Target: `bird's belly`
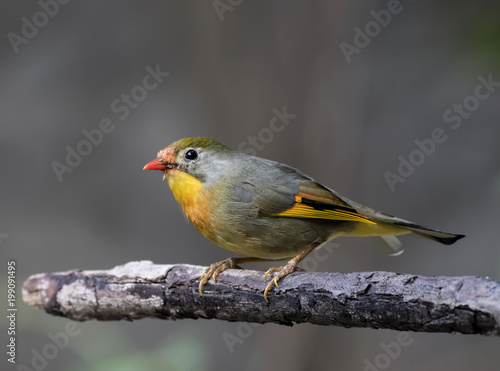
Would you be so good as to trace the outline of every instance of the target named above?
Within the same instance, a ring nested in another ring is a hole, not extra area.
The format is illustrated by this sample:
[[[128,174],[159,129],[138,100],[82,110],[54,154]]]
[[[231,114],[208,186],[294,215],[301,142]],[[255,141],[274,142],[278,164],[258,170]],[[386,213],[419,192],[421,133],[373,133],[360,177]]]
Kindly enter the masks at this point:
[[[218,231],[212,241],[221,247],[246,256],[277,260],[291,258],[298,254],[315,241],[326,241],[332,238],[332,223],[315,220],[295,218],[277,217],[259,217],[261,218],[248,219],[244,222],[233,224],[230,231],[224,230]]]

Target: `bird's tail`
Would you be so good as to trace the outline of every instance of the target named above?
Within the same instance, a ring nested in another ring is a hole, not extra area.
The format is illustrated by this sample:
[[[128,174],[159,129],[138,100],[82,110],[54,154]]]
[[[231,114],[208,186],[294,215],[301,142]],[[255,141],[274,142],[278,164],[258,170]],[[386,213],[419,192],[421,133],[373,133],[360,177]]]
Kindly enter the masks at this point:
[[[403,227],[408,230],[413,234],[439,242],[446,245],[450,245],[454,243],[465,236],[465,235],[449,233],[421,226],[398,218],[394,218],[393,223],[396,225]]]
[[[399,234],[405,234],[407,233],[433,240],[443,244],[450,245],[454,243],[465,236],[465,235],[449,233],[421,226],[396,217],[391,217],[391,225],[401,228]],[[404,250],[400,241],[395,235],[381,235],[378,237],[367,237],[370,239],[370,243],[375,246],[380,250],[394,256],[401,254]]]

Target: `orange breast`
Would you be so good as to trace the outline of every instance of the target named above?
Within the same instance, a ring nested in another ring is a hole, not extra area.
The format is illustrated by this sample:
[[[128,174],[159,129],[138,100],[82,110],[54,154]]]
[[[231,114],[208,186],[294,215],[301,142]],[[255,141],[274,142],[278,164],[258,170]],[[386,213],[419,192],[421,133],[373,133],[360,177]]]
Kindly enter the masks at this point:
[[[171,170],[166,175],[170,187],[176,199],[182,207],[183,212],[193,225],[204,235],[209,239],[213,232],[211,227],[209,207],[209,197],[201,182],[192,176],[180,170]]]

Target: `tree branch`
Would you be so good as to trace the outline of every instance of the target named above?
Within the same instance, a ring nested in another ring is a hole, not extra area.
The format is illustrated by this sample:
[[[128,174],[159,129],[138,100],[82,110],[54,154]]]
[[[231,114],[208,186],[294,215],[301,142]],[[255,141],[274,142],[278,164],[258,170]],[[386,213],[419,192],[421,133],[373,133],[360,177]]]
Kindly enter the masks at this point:
[[[500,283],[486,278],[468,276],[458,277],[431,277],[385,272],[337,273],[319,273],[295,272],[279,281],[280,288],[274,287],[268,294],[269,302],[264,301],[263,292],[266,285],[262,272],[247,270],[228,270],[219,276],[215,285],[212,280],[204,286],[202,297],[198,291],[199,278],[205,267],[186,265],[156,265],[149,261],[128,263],[106,271],[83,271],[77,270],[59,273],[38,274],[28,278],[23,285],[23,299],[29,305],[42,308],[48,313],[79,321],[94,320],[132,320],[149,317],[164,319],[200,318],[263,323],[270,322],[287,325],[304,322],[321,325],[334,325],[348,327],[364,327],[426,332],[455,332],[467,334],[500,335]]]

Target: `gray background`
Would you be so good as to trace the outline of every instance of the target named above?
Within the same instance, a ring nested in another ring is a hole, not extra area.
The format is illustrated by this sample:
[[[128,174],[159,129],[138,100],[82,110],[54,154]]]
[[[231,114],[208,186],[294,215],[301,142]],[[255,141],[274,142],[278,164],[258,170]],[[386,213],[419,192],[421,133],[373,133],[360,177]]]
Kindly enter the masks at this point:
[[[373,18],[369,11],[387,9],[387,1],[285,2],[244,1],[219,17],[211,1],[100,1],[68,2],[16,54],[7,36],[10,31],[21,35],[22,17],[32,18],[40,9],[36,2],[7,1],[1,11],[0,131],[1,197],[0,232],[9,235],[1,239],[2,273],[5,282],[6,259],[17,259],[18,281],[18,364],[30,367],[34,351],[41,351],[50,341],[47,334],[61,332],[68,321],[25,306],[20,298],[21,281],[33,273],[75,269],[106,269],[129,261],[147,259],[159,263],[188,263],[206,265],[233,255],[209,242],[185,221],[161,174],[141,170],[167,144],[186,136],[210,136],[236,149],[243,141],[269,127],[274,108],[298,115],[257,155],[292,165],[350,198],[379,210],[439,229],[468,235],[454,246],[444,246],[425,240],[404,236],[405,253],[393,259],[371,248],[364,239],[339,239],[340,247],[316,268],[321,271],[359,271],[382,270],[428,275],[477,275],[500,279],[498,232],[500,198],[499,91],[493,93],[454,131],[443,119],[443,113],[474,93],[480,76],[500,81],[499,6],[487,1],[473,3],[401,1],[402,11],[348,63],[338,46],[342,41],[353,45],[354,27],[364,28]],[[381,346],[398,340],[396,331],[298,325],[290,328],[273,325],[260,326],[244,339],[241,324],[202,320],[168,321],[143,320],[135,322],[77,323],[79,332],[45,368],[50,370],[207,369],[365,370],[366,362],[384,358]],[[499,338],[411,333],[411,341],[386,368],[395,370],[496,370],[499,362]],[[416,147],[414,140],[428,138],[435,128],[442,128],[449,137],[392,193],[383,175],[387,171],[397,172],[398,156],[408,157]],[[55,161],[65,163],[66,145],[75,148],[84,137],[81,131],[95,129],[104,117],[110,118],[116,128],[60,183],[50,165]],[[110,103],[142,82],[147,66],[156,67],[171,74],[122,121],[110,108]],[[222,336],[227,333],[242,338],[231,353]],[[1,305],[6,307],[4,284]],[[6,331],[2,331],[2,344],[7,342]],[[253,267],[263,270],[269,265],[261,264]]]

